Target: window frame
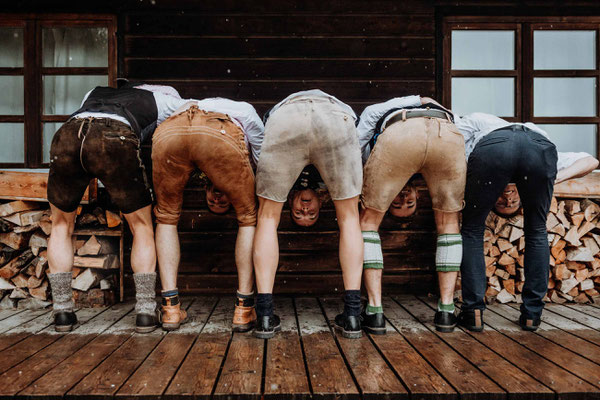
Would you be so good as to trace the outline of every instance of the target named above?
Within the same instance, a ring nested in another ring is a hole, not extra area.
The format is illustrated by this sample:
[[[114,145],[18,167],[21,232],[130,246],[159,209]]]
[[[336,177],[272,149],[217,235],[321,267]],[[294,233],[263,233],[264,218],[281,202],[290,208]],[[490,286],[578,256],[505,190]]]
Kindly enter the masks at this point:
[[[107,14],[0,14],[0,27],[22,27],[24,31],[23,68],[0,68],[0,75],[22,75],[24,80],[24,114],[20,116],[13,115],[7,116],[0,116],[0,122],[24,122],[24,153],[25,157],[22,163],[12,163],[0,162],[0,168],[47,168],[49,164],[43,162],[43,123],[48,122],[63,122],[68,119],[68,115],[44,115],[43,82],[43,75],[107,75],[109,86],[116,86],[117,68],[117,16]],[[107,67],[61,67],[55,68],[43,67],[43,52],[42,35],[43,29],[50,27],[106,27],[108,31],[108,44]]]
[[[453,77],[474,76],[496,77],[503,76],[508,71],[452,71],[451,66],[451,37],[453,30],[515,30],[515,64],[517,80],[515,90],[515,118],[504,118],[511,122],[532,122],[538,124],[596,124],[596,152],[600,157],[600,17],[517,17],[446,16],[443,22],[443,48],[442,59],[443,65],[442,88],[442,97],[444,104],[451,108],[451,86]],[[534,59],[533,38],[535,30],[571,31],[576,30],[594,30],[596,34],[596,55],[595,70],[534,70]],[[534,78],[541,77],[565,78],[582,77],[596,77],[596,117],[535,117],[533,113],[534,109]],[[493,72],[494,76],[488,73]]]

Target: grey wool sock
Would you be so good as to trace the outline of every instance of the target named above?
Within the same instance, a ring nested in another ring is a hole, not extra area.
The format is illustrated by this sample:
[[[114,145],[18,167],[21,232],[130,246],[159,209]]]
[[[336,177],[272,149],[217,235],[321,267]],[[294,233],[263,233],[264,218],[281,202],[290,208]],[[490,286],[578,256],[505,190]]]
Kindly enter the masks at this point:
[[[136,303],[135,310],[137,314],[145,314],[154,315],[156,310],[156,303],[155,299],[156,291],[156,273],[135,273],[133,274],[136,291]]]
[[[53,302],[53,313],[62,312],[72,312],[74,308],[73,294],[71,285],[72,283],[72,272],[61,272],[52,274],[52,273],[47,274],[50,283]]]

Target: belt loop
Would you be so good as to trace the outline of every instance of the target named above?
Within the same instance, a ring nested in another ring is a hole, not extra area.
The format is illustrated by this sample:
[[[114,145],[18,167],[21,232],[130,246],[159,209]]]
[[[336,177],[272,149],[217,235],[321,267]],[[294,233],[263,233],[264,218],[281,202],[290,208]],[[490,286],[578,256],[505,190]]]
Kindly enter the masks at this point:
[[[77,135],[78,139],[81,139],[81,135],[83,127],[85,123],[86,119],[82,119],[79,130],[78,129],[78,133]]]
[[[442,138],[441,129],[441,119],[437,118],[434,118],[437,120],[438,130],[438,137]]]
[[[443,113],[445,114],[448,121],[451,122],[452,122],[452,121],[449,114],[446,112]]]
[[[406,121],[406,111],[407,110],[403,109],[401,114],[402,116],[402,121]]]

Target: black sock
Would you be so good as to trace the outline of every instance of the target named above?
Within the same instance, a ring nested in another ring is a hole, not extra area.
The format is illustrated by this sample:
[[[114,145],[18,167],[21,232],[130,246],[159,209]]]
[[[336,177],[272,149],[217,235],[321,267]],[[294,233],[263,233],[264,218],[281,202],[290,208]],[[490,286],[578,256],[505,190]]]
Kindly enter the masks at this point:
[[[161,291],[162,305],[169,306],[173,306],[179,304],[178,290],[177,288],[175,289],[165,291]]]
[[[258,293],[256,301],[256,312],[258,317],[269,316],[273,316],[273,297],[271,293]]]
[[[344,314],[347,316],[359,316],[360,314],[361,303],[360,298],[361,293],[360,290],[346,290],[344,294]]]
[[[243,303],[242,305],[245,307],[252,307],[255,305],[254,292],[250,294],[242,294],[238,291],[239,292],[236,292],[237,299],[241,299]]]

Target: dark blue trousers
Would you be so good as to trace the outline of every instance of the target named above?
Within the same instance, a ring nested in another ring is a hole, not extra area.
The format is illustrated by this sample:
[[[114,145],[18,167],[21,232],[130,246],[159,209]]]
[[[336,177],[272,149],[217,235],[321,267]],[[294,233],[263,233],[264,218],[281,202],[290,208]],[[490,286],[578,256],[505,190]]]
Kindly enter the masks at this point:
[[[483,240],[486,218],[508,183],[515,183],[520,194],[524,215],[525,249],[524,263],[526,281],[523,287],[521,313],[528,319],[540,317],[544,306],[543,299],[547,290],[549,270],[549,246],[547,238],[546,221],[552,197],[557,170],[557,153],[555,145],[542,135],[521,126],[512,126],[492,132],[479,141],[469,157],[462,228],[463,246],[463,256],[461,268],[463,310],[485,309],[484,296],[487,288],[486,271],[483,250]]]

